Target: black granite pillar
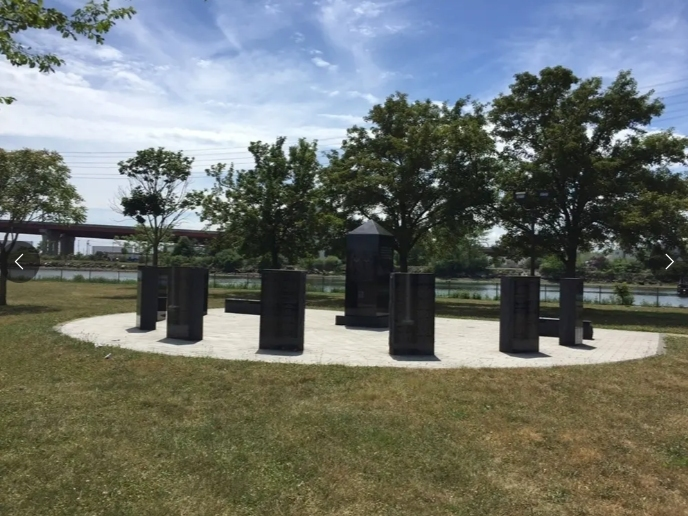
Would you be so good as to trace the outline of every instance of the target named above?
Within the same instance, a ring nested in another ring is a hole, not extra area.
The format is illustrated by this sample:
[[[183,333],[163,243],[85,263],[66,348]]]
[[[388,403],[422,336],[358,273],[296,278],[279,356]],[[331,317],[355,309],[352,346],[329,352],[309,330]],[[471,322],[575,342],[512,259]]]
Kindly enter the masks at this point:
[[[392,273],[390,280],[389,335],[389,355],[434,355],[435,325],[435,274],[428,274]]]
[[[582,278],[566,278],[560,280],[560,288],[559,341],[560,345],[569,346],[583,345],[583,306],[584,284]]]
[[[137,299],[136,317],[137,317],[136,327],[147,331],[156,329],[157,315],[158,285],[158,268],[149,266],[138,266]]]
[[[540,278],[531,276],[516,276],[501,278],[500,307],[500,334],[499,351],[507,353],[526,353],[539,352],[539,312],[540,290]]]
[[[394,237],[376,222],[368,221],[347,235],[347,252],[345,290],[345,316],[336,316],[336,324],[355,327],[384,328],[389,327],[389,301],[390,275],[393,271]]]
[[[259,338],[259,350],[276,350],[303,351],[304,345],[305,310],[306,300],[306,275],[305,271],[287,270],[264,270],[261,275],[261,296]]]
[[[203,339],[203,298],[205,289],[203,285],[204,269],[188,267],[172,267],[169,274],[167,317],[167,338],[194,341],[199,341]]]
[[[159,287],[158,298],[158,306],[157,321],[163,321],[166,319],[167,311],[167,307],[168,285],[169,281],[170,267],[158,267],[158,283]]]
[[[204,269],[204,296],[203,315],[207,315],[208,311],[209,289],[209,282],[210,280],[209,269]]]

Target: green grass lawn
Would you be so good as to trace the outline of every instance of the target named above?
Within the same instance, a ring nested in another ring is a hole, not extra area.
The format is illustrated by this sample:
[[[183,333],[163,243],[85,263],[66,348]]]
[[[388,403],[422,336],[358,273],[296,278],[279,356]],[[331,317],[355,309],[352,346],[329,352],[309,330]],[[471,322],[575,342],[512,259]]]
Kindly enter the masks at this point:
[[[416,370],[239,362],[145,354],[117,348],[98,348],[55,333],[52,326],[74,318],[134,310],[134,286],[39,282],[10,286],[10,307],[0,308],[0,515],[239,515],[499,515],[638,515],[671,516],[688,514],[688,337],[667,337],[667,355],[626,363],[546,369],[484,370]],[[599,326],[665,330],[672,333],[688,333],[687,313],[680,310],[594,306],[585,314]],[[496,318],[496,303],[444,300],[437,304],[440,315]],[[331,308],[342,305],[341,296],[308,294],[310,307]],[[227,291],[213,290],[210,307],[220,307]]]

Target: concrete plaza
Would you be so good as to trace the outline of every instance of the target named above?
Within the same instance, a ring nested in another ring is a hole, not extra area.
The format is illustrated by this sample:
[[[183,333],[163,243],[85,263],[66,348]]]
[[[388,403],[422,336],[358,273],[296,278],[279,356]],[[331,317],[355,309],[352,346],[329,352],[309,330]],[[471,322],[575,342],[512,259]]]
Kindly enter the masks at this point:
[[[594,328],[594,338],[580,347],[560,347],[557,338],[540,337],[540,354],[505,354],[498,351],[499,322],[495,321],[441,318],[436,319],[435,357],[391,357],[388,353],[388,331],[346,328],[334,325],[335,311],[310,309],[306,310],[305,349],[303,353],[258,351],[259,316],[224,313],[224,309],[210,309],[204,319],[204,339],[197,344],[165,338],[165,321],[158,323],[156,331],[145,332],[135,328],[136,315],[132,313],[108,315],[72,321],[58,327],[58,331],[75,338],[103,346],[121,347],[137,351],[194,357],[304,364],[341,364],[351,366],[374,366],[428,368],[483,368],[544,367],[615,362],[645,358],[662,353],[662,340],[660,334],[654,333],[612,330]]]

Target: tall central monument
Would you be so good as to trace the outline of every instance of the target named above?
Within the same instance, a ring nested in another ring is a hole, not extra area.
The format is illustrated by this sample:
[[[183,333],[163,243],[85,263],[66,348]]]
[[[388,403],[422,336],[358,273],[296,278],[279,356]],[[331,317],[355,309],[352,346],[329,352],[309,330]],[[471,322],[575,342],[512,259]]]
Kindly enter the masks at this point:
[[[393,235],[374,221],[368,221],[346,235],[346,246],[347,250],[345,292],[345,315],[336,317],[336,325],[372,328],[389,328],[389,300],[390,276],[394,268],[393,260],[395,243]]]

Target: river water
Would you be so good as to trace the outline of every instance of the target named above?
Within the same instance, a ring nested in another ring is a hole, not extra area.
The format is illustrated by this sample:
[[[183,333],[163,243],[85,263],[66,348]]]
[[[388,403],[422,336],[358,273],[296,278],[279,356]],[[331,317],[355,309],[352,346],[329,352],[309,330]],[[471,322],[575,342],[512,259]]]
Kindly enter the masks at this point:
[[[45,279],[60,278],[64,280],[73,280],[75,276],[81,276],[85,280],[133,281],[137,280],[137,271],[48,269],[44,268],[37,273],[36,279]],[[437,280],[436,296],[441,297],[456,296],[458,292],[467,295],[479,294],[483,298],[493,298],[499,294],[499,281],[480,282],[461,280]],[[688,307],[688,298],[681,298],[676,295],[675,287],[649,287],[637,286],[631,288],[635,305],[671,306],[676,307]],[[211,274],[210,281],[212,286],[223,287],[246,287],[260,288],[260,278],[237,275],[232,276]],[[312,276],[308,277],[309,289],[323,292],[344,291],[344,277]],[[610,286],[586,286],[584,290],[584,300],[589,303],[612,302],[614,289]],[[541,301],[557,301],[559,296],[559,284],[543,282],[541,288]]]

